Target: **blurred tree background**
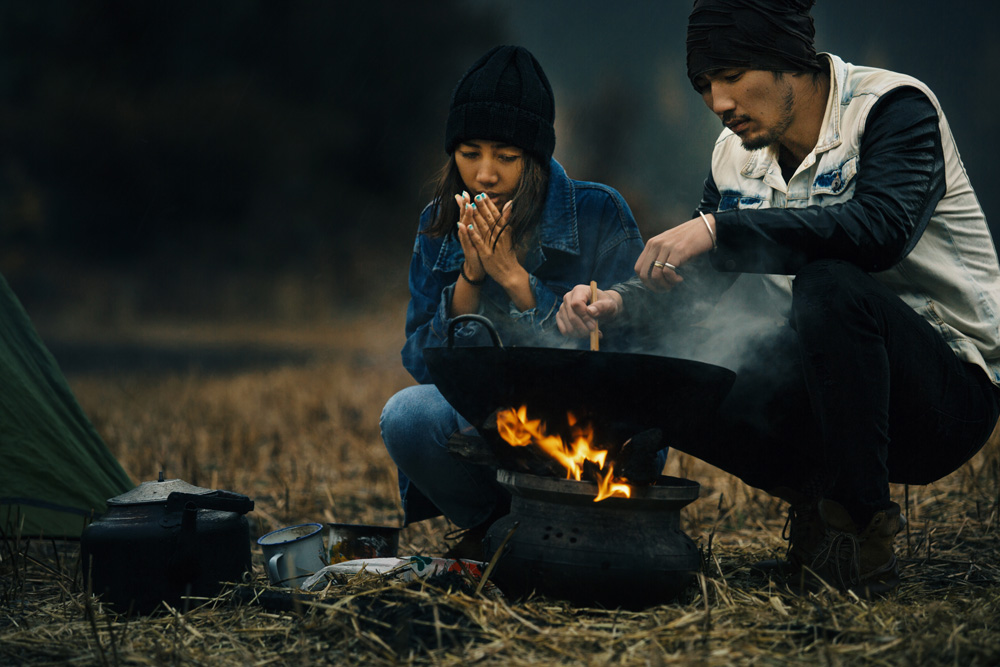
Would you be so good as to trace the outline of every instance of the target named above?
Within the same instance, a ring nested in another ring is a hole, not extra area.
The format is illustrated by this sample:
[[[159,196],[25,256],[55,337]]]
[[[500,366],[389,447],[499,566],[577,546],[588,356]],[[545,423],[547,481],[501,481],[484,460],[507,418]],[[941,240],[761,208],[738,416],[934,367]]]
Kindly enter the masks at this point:
[[[0,269],[36,319],[58,311],[115,322],[148,317],[311,319],[406,296],[406,273],[417,217],[430,192],[426,186],[443,160],[443,129],[451,89],[469,64],[495,43],[520,43],[533,51],[552,81],[557,103],[557,156],[574,178],[605,181],[624,193],[647,235],[684,219],[697,202],[719,123],[702,105],[685,77],[684,34],[690,1],[603,2],[598,0],[379,2],[224,0],[197,2],[11,0],[0,5]],[[879,3],[821,0],[814,9],[818,46],[850,61],[896,69],[922,78],[940,97],[987,216],[1000,215],[1000,203],[989,179],[990,152],[996,149],[998,96],[992,66],[1000,60],[1000,45],[987,34],[1000,12],[994,3],[974,10],[938,2]]]

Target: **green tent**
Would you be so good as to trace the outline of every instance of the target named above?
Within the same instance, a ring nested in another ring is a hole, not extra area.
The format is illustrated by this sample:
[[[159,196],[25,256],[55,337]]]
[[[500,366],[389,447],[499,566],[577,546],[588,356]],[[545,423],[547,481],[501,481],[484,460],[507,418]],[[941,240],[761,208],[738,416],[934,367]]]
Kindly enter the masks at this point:
[[[0,530],[6,538],[16,535],[61,538],[79,537],[88,520],[106,510],[106,500],[135,487],[81,409],[58,365],[36,332],[27,314],[4,278],[0,275]]]

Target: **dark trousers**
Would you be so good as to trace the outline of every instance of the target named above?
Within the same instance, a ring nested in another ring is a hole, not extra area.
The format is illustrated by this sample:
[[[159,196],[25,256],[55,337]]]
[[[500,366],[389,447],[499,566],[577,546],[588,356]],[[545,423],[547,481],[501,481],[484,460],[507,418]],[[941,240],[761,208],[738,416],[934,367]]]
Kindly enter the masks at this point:
[[[959,360],[938,331],[888,289],[861,269],[845,262],[824,260],[808,265],[794,278],[791,325],[754,343],[753,362],[740,369],[733,388],[716,415],[694,439],[673,445],[741,478],[748,484],[771,492],[783,486],[812,497],[826,497],[842,503],[858,523],[865,526],[874,512],[889,506],[889,483],[926,484],[948,475],[972,457],[988,439],[1000,413],[998,393],[982,368]]]

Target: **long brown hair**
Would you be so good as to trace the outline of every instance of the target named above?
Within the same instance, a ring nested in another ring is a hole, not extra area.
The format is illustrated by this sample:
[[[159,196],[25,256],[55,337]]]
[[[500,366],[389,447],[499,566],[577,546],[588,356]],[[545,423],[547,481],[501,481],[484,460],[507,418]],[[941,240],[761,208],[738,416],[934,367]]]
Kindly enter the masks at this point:
[[[500,233],[511,232],[514,246],[517,247],[531,235],[540,222],[547,192],[549,173],[548,164],[543,165],[533,154],[524,152],[524,165],[519,182],[512,196],[513,206],[507,225]],[[453,152],[437,175],[433,202],[432,223],[422,232],[433,238],[443,237],[450,233],[456,233],[457,207],[454,203],[454,196],[467,188],[461,178]]]

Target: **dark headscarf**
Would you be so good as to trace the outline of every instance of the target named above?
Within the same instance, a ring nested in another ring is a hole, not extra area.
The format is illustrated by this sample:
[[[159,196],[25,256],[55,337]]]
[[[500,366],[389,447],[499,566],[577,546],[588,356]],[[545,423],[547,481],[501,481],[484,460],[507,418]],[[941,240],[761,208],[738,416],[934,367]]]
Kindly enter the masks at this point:
[[[699,76],[711,70],[730,68],[746,68],[777,71],[820,71],[821,67],[814,48],[815,27],[809,11],[815,0],[695,0],[694,7],[689,16],[687,38],[687,57],[688,77],[693,82]]]

